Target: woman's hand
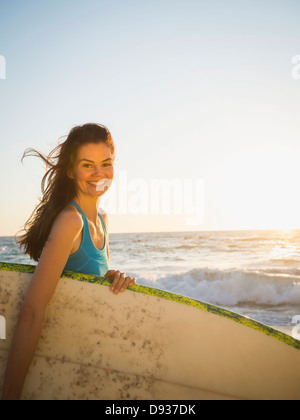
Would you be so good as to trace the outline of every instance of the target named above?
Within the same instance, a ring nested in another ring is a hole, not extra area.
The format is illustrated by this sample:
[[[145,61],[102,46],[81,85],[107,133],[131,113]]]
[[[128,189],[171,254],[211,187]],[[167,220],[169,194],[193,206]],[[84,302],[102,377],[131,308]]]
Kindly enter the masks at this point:
[[[104,277],[106,278],[113,279],[113,281],[110,287],[110,289],[113,293],[118,294],[119,292],[123,292],[130,286],[132,286],[136,284],[136,278],[132,278],[128,276],[127,277],[125,273],[122,273],[118,270],[111,270],[106,273]]]

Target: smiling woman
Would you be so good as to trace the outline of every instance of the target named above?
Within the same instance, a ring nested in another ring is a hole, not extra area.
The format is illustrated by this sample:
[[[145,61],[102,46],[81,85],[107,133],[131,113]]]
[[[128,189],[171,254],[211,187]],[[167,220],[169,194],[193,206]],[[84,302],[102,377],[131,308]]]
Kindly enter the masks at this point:
[[[78,150],[73,166],[67,171],[68,177],[74,181],[76,185],[76,196],[70,203],[66,210],[72,213],[77,212],[81,215],[83,223],[83,228],[80,235],[75,240],[65,268],[72,271],[103,276],[107,273],[109,269],[107,247],[108,249],[106,227],[101,214],[94,210],[98,207],[97,202],[106,191],[97,189],[98,182],[107,181],[112,181],[114,174],[113,164],[104,162],[112,162],[111,150],[106,143],[90,143],[82,145]]]
[[[106,127],[96,124],[86,124],[80,127],[76,127],[71,130],[65,142],[61,144],[50,153],[48,157],[35,150],[31,149],[26,150],[23,157],[30,156],[39,156],[46,164],[48,169],[42,181],[42,188],[43,198],[25,225],[25,234],[19,238],[19,244],[24,247],[25,253],[29,254],[35,261],[39,260],[43,248],[49,236],[53,224],[57,217],[75,197],[78,193],[82,185],[81,178],[84,177],[89,181],[100,178],[101,173],[97,172],[95,174],[83,167],[84,163],[81,159],[88,159],[94,163],[94,155],[97,145],[99,149],[96,157],[101,160],[114,158],[115,151],[115,147],[110,133]],[[111,179],[114,173],[110,171]]]
[[[49,168],[42,181],[43,197],[25,227],[25,234],[18,240],[22,248],[38,263],[20,313],[9,355],[2,399],[19,399],[27,373],[41,334],[45,311],[53,296],[64,269],[68,269],[77,272],[102,276],[112,279],[111,291],[116,294],[135,284],[135,280],[118,270],[109,270],[109,260],[107,222],[107,217],[102,217],[98,210],[100,198],[109,188],[97,188],[99,183],[103,186],[104,181],[111,182],[114,175],[113,163],[115,151],[114,144],[110,133],[106,127],[96,124],[86,124],[72,129],[65,142],[52,151],[48,157],[44,157],[41,153],[31,149],[26,151],[23,157],[32,155],[41,157]]]

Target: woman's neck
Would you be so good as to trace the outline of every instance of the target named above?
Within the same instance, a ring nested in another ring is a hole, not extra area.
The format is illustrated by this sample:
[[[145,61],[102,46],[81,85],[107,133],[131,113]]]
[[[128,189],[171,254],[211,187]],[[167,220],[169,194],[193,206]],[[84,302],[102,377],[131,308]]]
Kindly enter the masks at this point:
[[[89,220],[96,224],[98,219],[98,210],[100,203],[100,197],[94,197],[79,195],[74,198],[74,199]]]

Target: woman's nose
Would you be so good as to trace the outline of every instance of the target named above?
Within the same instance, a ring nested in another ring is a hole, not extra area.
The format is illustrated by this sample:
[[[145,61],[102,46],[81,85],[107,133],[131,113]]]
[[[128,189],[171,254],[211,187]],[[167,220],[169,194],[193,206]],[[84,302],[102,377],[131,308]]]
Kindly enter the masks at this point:
[[[94,171],[94,175],[101,176],[105,175],[104,174],[104,172],[103,168],[99,167],[95,167]]]

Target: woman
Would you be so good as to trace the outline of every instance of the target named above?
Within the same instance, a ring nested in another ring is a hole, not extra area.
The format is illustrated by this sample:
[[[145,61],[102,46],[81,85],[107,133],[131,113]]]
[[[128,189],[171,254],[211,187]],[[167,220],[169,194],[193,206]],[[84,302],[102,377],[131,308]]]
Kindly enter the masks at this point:
[[[48,158],[33,150],[26,151],[24,156],[37,155],[43,159],[49,168],[42,181],[43,198],[26,224],[25,233],[19,240],[21,246],[38,263],[20,313],[8,360],[2,399],[19,399],[21,394],[26,375],[36,349],[42,328],[45,310],[55,291],[58,282],[64,269],[107,277],[113,280],[110,289],[116,294],[135,284],[135,279],[119,271],[109,270],[109,256],[107,232],[107,216],[98,214],[99,199],[108,190],[114,175],[113,165],[115,154],[114,144],[107,127],[95,124],[86,124],[72,129],[65,142],[52,151]]]

